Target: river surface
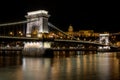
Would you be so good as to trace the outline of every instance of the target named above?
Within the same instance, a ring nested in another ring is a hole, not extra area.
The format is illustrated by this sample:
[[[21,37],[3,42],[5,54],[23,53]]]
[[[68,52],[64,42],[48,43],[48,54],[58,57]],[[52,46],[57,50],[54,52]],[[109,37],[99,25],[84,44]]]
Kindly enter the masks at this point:
[[[81,54],[69,56],[55,56],[52,58],[33,57],[22,57],[18,56],[14,57],[10,56],[0,56],[0,80],[120,80],[120,52],[99,52],[95,53],[89,52],[91,53],[85,52],[83,53],[85,54]]]

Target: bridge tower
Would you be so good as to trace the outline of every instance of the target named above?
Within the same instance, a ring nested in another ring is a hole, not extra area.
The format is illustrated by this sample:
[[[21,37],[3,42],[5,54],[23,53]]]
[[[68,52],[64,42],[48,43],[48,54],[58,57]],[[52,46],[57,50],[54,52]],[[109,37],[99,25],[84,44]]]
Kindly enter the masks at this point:
[[[42,38],[42,36],[44,33],[48,33],[49,32],[48,27],[48,17],[49,19],[48,11],[44,10],[37,10],[39,11],[34,11],[28,12],[26,16],[24,17],[26,17],[28,22],[27,25],[26,33],[26,37],[35,37]]]
[[[100,34],[99,37],[99,43],[102,44],[109,45],[109,34]],[[110,49],[110,47],[108,46],[101,47],[100,45],[99,49]]]
[[[48,23],[48,17],[49,19],[48,11],[44,10],[37,10],[39,11],[34,11],[28,12],[26,16],[25,16],[27,19],[27,24],[26,33],[26,37],[30,37],[43,39],[43,35],[47,34],[48,32],[49,34]],[[33,42],[32,41],[28,42],[24,42],[24,54],[22,55],[26,55],[30,56],[28,55],[37,56],[43,55],[46,50],[46,48],[50,48],[51,47],[51,43],[50,42],[38,41],[33,41]]]

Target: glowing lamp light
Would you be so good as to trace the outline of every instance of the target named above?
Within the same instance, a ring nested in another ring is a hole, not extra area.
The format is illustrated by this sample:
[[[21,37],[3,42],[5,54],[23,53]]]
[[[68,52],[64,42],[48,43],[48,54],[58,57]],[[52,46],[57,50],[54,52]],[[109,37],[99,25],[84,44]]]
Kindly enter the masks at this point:
[[[22,32],[21,34],[20,32],[20,36],[23,36]]]
[[[21,34],[23,32],[20,31],[17,33]]]
[[[42,38],[42,34],[38,34],[38,38]]]
[[[25,44],[24,48],[29,48],[27,49],[32,48],[42,48],[43,47],[42,42],[29,42],[25,43]]]
[[[27,34],[26,37],[31,37],[31,35]]]
[[[13,35],[13,32],[8,33],[11,35]]]

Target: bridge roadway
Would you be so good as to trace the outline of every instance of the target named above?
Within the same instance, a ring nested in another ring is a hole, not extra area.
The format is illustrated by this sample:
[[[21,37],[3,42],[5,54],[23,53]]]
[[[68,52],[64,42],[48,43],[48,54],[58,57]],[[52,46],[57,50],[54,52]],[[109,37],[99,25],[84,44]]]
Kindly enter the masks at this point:
[[[107,45],[96,42],[89,41],[77,40],[72,40],[58,39],[51,39],[53,40],[49,39],[48,40],[44,40],[46,41],[59,42],[63,42],[72,43],[76,43],[81,44],[79,43],[84,44],[90,44],[98,46],[110,46],[112,48],[119,48],[117,46],[111,45]],[[13,40],[24,41],[45,41],[42,39],[38,38],[24,37],[19,37],[5,36],[0,36],[0,39],[3,39],[5,41],[9,39],[9,40]]]
[[[87,44],[91,44],[101,46],[109,46],[107,45],[98,43],[98,42],[85,41],[79,40],[72,40],[58,39],[54,39],[51,41],[58,42],[65,42],[78,43]],[[0,39],[9,40],[7,39],[12,40],[25,41],[41,41],[43,39],[38,38],[24,37],[19,37],[5,36],[0,36]],[[48,40],[49,42],[49,39]]]
[[[91,44],[101,46],[109,46],[107,45],[98,43],[98,42],[87,41],[79,40],[66,40],[62,39],[64,40],[60,39],[54,39],[54,42],[65,42],[76,43],[89,44]]]
[[[39,41],[40,39],[39,38],[35,38],[23,37],[19,37],[7,36],[0,36],[0,41],[1,39],[5,41],[9,39],[10,40],[14,40],[17,41],[15,40],[20,41]]]
[[[51,48],[48,50],[57,51],[98,51],[98,50],[94,48],[94,49],[81,48]]]
[[[104,52],[115,52],[120,51],[120,49],[105,49],[101,50],[97,49],[93,48],[95,49],[92,48],[92,49],[83,48],[85,49],[81,48],[82,49],[78,48],[74,48],[72,49],[68,48],[62,49],[63,48],[60,49],[52,48],[48,50],[57,51],[91,51]]]

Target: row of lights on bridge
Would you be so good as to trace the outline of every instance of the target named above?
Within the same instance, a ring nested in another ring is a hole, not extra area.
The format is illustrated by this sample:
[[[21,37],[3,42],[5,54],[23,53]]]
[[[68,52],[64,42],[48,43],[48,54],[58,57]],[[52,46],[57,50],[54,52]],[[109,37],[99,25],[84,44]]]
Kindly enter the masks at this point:
[[[22,31],[18,31],[18,35],[20,36],[24,36],[23,35]],[[14,36],[14,33],[12,32],[9,33],[10,36]]]

